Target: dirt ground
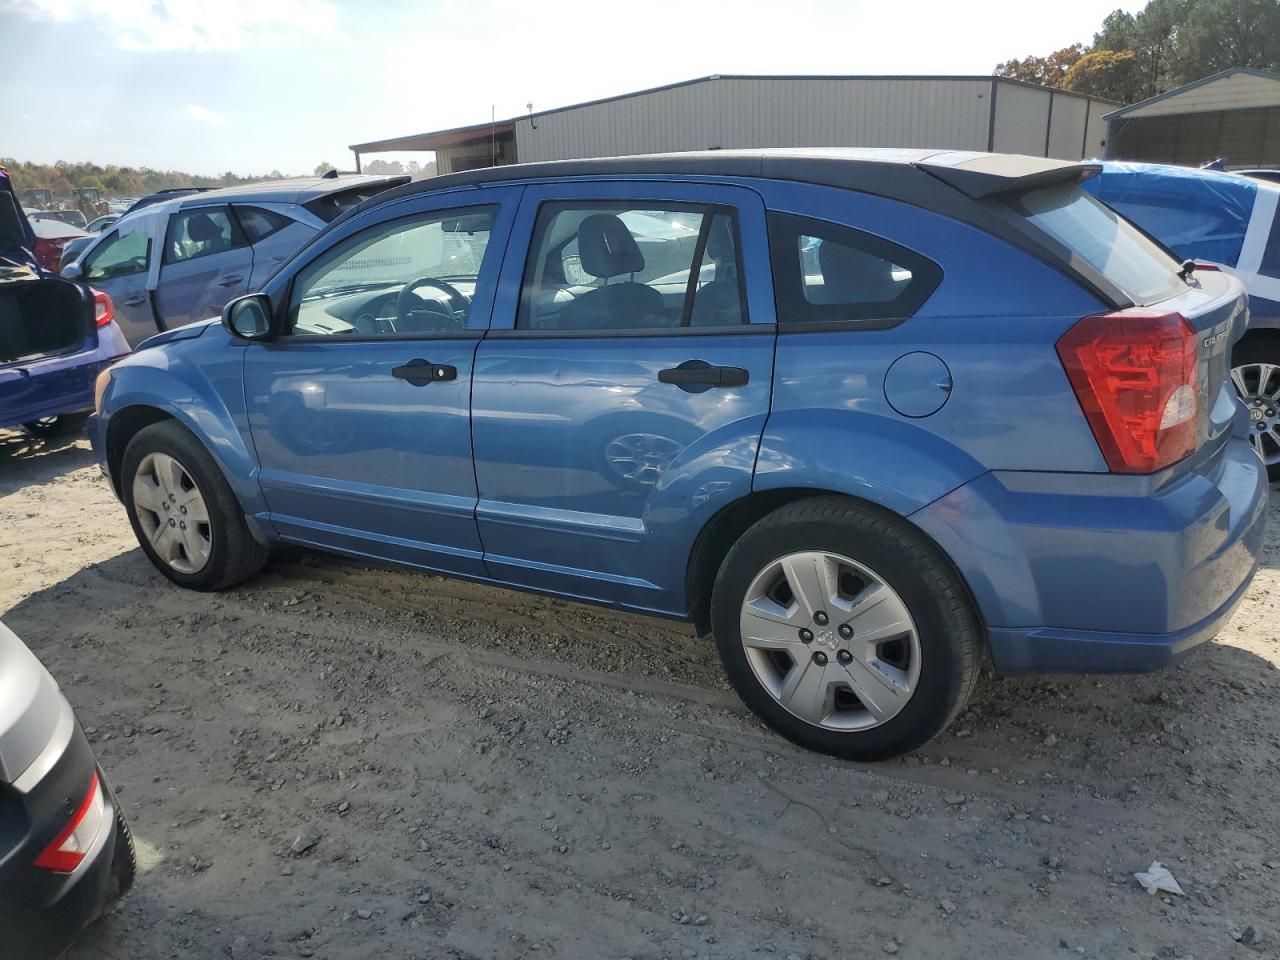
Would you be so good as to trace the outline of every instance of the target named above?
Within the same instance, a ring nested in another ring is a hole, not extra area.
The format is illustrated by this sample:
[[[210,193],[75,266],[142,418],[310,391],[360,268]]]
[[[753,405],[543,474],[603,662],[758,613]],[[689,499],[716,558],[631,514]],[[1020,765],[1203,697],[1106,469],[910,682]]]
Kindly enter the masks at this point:
[[[1280,956],[1280,624],[1280,525],[1274,512],[1263,570],[1223,636],[1175,669],[1156,676],[985,681],[954,729],[914,757],[863,767],[803,752],[764,730],[726,688],[711,646],[677,625],[320,555],[284,552],[252,583],[216,596],[179,591],[150,567],[83,441],[40,442],[0,432],[0,617],[42,657],[73,703],[135,827],[143,870],[131,895],[83,936],[72,954],[84,960],[174,958],[754,958],[1196,958]],[[1185,888],[1186,897],[1147,895],[1133,879],[1159,859]]]

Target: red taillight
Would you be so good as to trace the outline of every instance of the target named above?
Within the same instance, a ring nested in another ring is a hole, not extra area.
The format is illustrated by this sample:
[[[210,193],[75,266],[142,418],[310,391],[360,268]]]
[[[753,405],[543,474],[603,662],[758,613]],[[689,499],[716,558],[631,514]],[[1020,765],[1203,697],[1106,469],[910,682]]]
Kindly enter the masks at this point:
[[[36,867],[60,873],[71,873],[77,868],[94,845],[105,822],[105,803],[99,778],[96,771],[91,780],[85,798],[68,823],[34,861]]]
[[[112,321],[114,317],[114,306],[108,294],[98,290],[92,290],[95,307],[95,318],[97,327],[102,328]]]
[[[1188,456],[1195,449],[1199,408],[1197,377],[1197,346],[1194,332],[1184,316],[1136,308],[1082,319],[1058,340],[1057,349],[1068,377],[1111,471],[1121,473],[1151,473]]]
[[[1220,266],[1215,263],[1200,261],[1195,261],[1195,272],[1203,272],[1207,271],[1212,272],[1220,272]]]
[[[36,259],[40,266],[45,270],[56,273],[59,271],[62,244],[66,241],[55,241],[37,237],[33,252]]]

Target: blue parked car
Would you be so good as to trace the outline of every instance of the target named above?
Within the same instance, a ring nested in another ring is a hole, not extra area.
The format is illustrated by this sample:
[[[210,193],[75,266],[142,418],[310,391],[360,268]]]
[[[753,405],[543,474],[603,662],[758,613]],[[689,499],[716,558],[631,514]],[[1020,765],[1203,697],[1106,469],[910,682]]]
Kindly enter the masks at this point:
[[[130,350],[115,322],[112,301],[104,294],[41,272],[34,253],[36,238],[13,193],[9,175],[0,168],[0,427],[22,426],[33,435],[44,436],[70,432],[82,427],[94,401],[93,388],[98,372]]]
[[[239,295],[259,288],[281,263],[343,211],[382,190],[408,181],[407,177],[348,176],[290,179],[209,191],[171,191],[175,195],[137,207],[75,253],[73,261],[63,258],[61,273],[66,279],[83,280],[111,296],[129,344],[136,346],[156,333],[217,316],[225,304]]]
[[[1097,166],[983,153],[825,150],[740,151],[575,161],[467,172],[400,187],[355,206],[282,266],[261,291],[230,303],[221,320],[170,332],[102,376],[91,438],[145,552],[172,582],[201,591],[228,588],[259,571],[275,543],[297,544],[684,620],[713,635],[727,674],[745,702],[776,730],[804,746],[846,757],[875,760],[915,748],[942,730],[963,707],[988,654],[1001,674],[1159,669],[1215,635],[1246,591],[1259,559],[1268,487],[1228,377],[1228,353],[1248,321],[1243,287],[1224,273],[1191,273],[1079,185]]]
[[[1249,331],[1233,348],[1232,377],[1252,419],[1251,440],[1266,463],[1272,480],[1280,480],[1280,219],[1277,215],[1280,185],[1240,174],[1156,164],[1105,162],[1101,174],[1088,182],[1085,188],[1171,249],[1177,256],[1226,271],[1242,281],[1250,297]]]

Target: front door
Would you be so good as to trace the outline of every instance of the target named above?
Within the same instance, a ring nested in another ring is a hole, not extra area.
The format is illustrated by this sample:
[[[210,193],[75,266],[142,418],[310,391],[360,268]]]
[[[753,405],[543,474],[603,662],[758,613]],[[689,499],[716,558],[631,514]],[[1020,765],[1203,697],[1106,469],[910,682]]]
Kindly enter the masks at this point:
[[[478,496],[477,520],[488,570],[496,579],[641,609],[683,614],[686,563],[696,530],[721,507],[748,493],[761,432],[768,411],[775,335],[763,205],[757,193],[740,187],[625,181],[531,186],[525,191],[504,270],[494,324],[478,351],[472,405]]]
[[[108,294],[113,302],[116,322],[130,345],[134,347],[161,329],[157,326],[148,284],[151,257],[158,255],[145,222],[141,228],[122,233],[118,228],[86,255],[82,268],[82,278],[87,284]]]
[[[351,221],[327,248],[292,276],[284,334],[272,343],[245,347],[245,395],[269,521],[281,539],[473,576],[484,574],[474,516],[476,497],[469,417],[470,385],[475,351],[490,316],[501,254],[519,190],[469,190],[465,207],[454,198],[431,198],[375,213],[378,222]]]
[[[218,316],[226,302],[248,291],[253,265],[253,251],[227,205],[186,208],[173,212],[168,221],[156,294],[156,308],[162,327],[169,329]]]

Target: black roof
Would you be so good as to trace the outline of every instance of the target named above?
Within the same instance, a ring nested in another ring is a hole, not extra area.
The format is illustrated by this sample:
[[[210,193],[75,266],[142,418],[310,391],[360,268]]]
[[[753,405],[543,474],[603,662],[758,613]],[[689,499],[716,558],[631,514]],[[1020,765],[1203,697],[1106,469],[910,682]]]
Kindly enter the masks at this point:
[[[1100,171],[1099,165],[1020,155],[920,149],[808,148],[774,148],[746,150],[718,150],[526,163],[479,169],[420,180],[386,191],[358,205],[349,215],[408,196],[467,186],[580,177],[667,175],[780,179],[814,183],[871,193],[948,213],[959,195],[974,200],[1040,183],[1086,179]]]

